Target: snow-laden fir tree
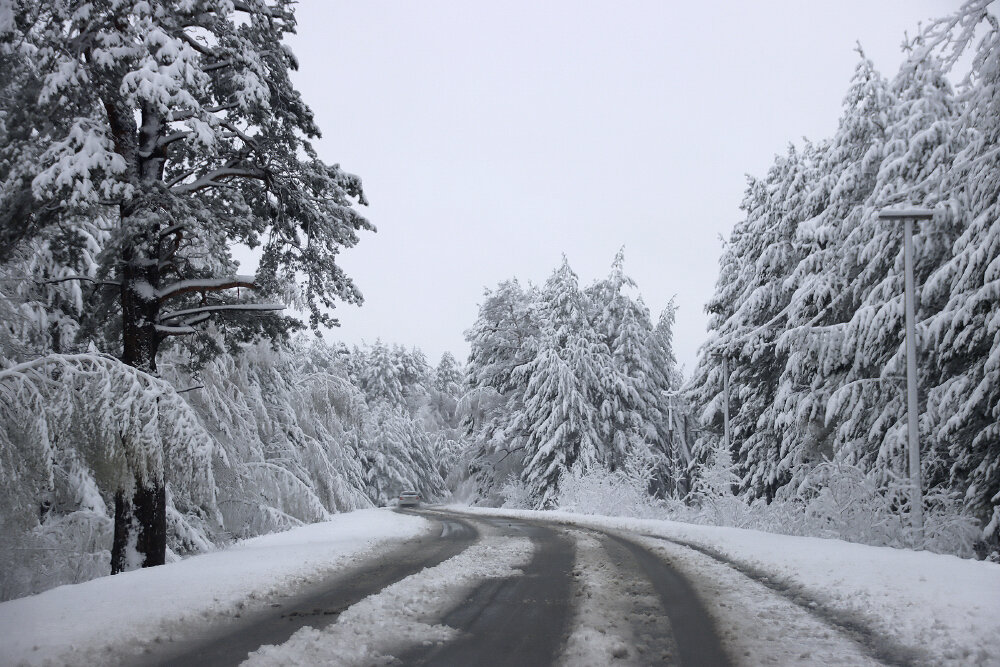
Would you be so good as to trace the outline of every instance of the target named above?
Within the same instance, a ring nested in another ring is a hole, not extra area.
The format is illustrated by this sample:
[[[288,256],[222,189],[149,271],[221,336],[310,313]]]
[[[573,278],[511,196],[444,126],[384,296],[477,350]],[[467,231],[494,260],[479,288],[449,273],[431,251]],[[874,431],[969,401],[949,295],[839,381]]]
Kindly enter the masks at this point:
[[[485,496],[493,495],[510,475],[518,476],[520,469],[520,457],[512,450],[513,421],[523,408],[527,377],[522,373],[515,374],[515,369],[530,362],[536,353],[540,331],[537,307],[538,289],[531,285],[524,287],[516,279],[501,282],[494,290],[487,289],[476,320],[465,335],[470,347],[466,381],[468,390],[464,397],[466,425],[475,440],[476,454],[470,465],[470,474],[475,478],[479,493]]]
[[[603,446],[601,458],[613,470],[617,469],[635,448],[640,447],[654,437],[656,424],[660,418],[655,390],[651,383],[651,362],[647,347],[652,330],[648,311],[642,303],[630,297],[625,291],[636,289],[636,284],[624,271],[624,249],[617,253],[607,278],[596,283],[585,291],[594,311],[593,326],[601,341],[614,358],[600,378],[602,384],[598,408],[600,417],[599,421]]]
[[[487,294],[478,318],[467,334],[472,347],[467,372],[468,390],[462,400],[477,450],[469,468],[478,482],[480,496],[492,498],[505,483],[515,479],[520,499],[535,506],[552,505],[559,495],[559,479],[565,474],[578,475],[597,469],[612,471],[621,468],[626,460],[653,460],[660,491],[676,466],[676,439],[665,420],[670,394],[678,388],[679,376],[672,350],[673,305],[669,305],[654,328],[648,310],[637,295],[634,281],[625,274],[622,252],[618,254],[607,277],[581,291],[575,274],[565,259],[540,290],[508,280]]]
[[[856,310],[842,328],[841,355],[849,369],[827,407],[836,424],[836,450],[850,461],[890,473],[903,470],[906,426],[904,394],[900,389],[905,372],[902,228],[878,218],[878,210],[899,202],[933,208],[948,202],[939,185],[958,149],[953,94],[937,59],[925,59],[917,68],[904,68],[891,85],[891,98],[882,159],[870,198],[860,205],[864,211],[845,239],[840,273],[846,277]],[[915,236],[915,276],[918,289],[949,251],[954,235],[954,224],[941,219],[918,227]],[[926,318],[934,305],[922,300],[917,309],[918,322]],[[923,381],[930,377],[926,346],[920,356]]]
[[[541,330],[536,356],[531,361],[516,368],[514,374],[527,382],[523,402],[524,408],[514,419],[513,445],[521,452],[524,463],[521,478],[538,506],[550,507],[558,494],[558,479],[569,471],[584,471],[605,461],[607,443],[603,439],[598,407],[605,389],[605,378],[614,373],[610,351],[594,330],[590,322],[588,298],[579,288],[577,277],[564,257],[562,264],[545,283],[539,306]]]
[[[805,146],[794,169],[790,159],[779,158],[764,181],[752,181],[746,201],[746,219],[737,224],[723,254],[716,293],[710,303],[710,336],[685,394],[700,410],[705,427],[694,448],[705,459],[721,436],[721,355],[729,359],[734,450],[745,497],[797,496],[796,489],[824,478],[809,471],[845,467],[856,472],[883,497],[882,508],[895,508],[904,447],[902,229],[877,218],[881,209],[895,204],[936,208],[935,220],[920,226],[915,237],[922,456],[929,508],[948,506],[955,492],[965,496],[966,507],[984,519],[986,537],[996,540],[1000,486],[997,472],[998,374],[996,335],[997,181],[997,20],[988,10],[991,0],[971,0],[951,16],[936,22],[907,46],[907,60],[889,85],[863,55],[851,84],[837,131],[830,140]],[[972,72],[953,90],[948,73],[974,44]]]
[[[972,69],[958,93],[961,110],[957,120],[965,142],[944,182],[956,209],[967,224],[954,244],[952,254],[927,281],[922,295],[929,301],[945,302],[926,324],[936,366],[942,370],[927,400],[936,440],[947,448],[952,485],[966,489],[966,501],[987,519],[984,531],[987,535],[1000,535],[1000,112],[1000,27],[996,18],[986,11],[989,1],[967,2],[960,11],[927,29],[928,46],[938,46],[943,39],[951,51],[943,54],[951,64],[970,46],[978,28],[986,30],[973,52]]]
[[[737,224],[722,260],[723,267],[716,295],[709,304],[713,337],[706,345],[688,391],[692,404],[705,406],[701,417],[719,428],[722,424],[723,357],[728,364],[732,389],[730,399],[733,458],[740,471],[743,487],[755,495],[768,495],[786,481],[800,454],[794,443],[786,435],[787,426],[773,407],[781,398],[779,381],[788,354],[776,344],[792,302],[795,287],[787,278],[788,269],[800,261],[805,251],[796,236],[798,224],[810,216],[809,190],[815,174],[815,150],[809,144],[802,152],[791,146],[785,156],[778,157],[764,180],[751,179],[742,205],[747,218]],[[706,462],[715,448],[716,436],[706,432],[695,444],[695,454]]]
[[[834,138],[815,146],[818,154],[814,182],[808,194],[807,215],[814,214],[797,227],[796,235],[805,252],[788,279],[795,289],[788,308],[787,324],[778,341],[779,348],[788,356],[781,378],[781,405],[775,407],[784,414],[786,438],[791,449],[805,448],[811,451],[810,460],[833,455],[832,426],[827,420],[827,408],[831,395],[839,389],[851,367],[850,359],[843,354],[845,325],[857,310],[859,301],[851,288],[853,276],[843,269],[848,237],[858,226],[863,216],[873,213],[862,204],[870,200],[884,153],[886,130],[892,99],[889,85],[859,47],[860,59],[843,102],[843,111]],[[798,479],[807,472],[807,467],[792,471],[792,479]]]

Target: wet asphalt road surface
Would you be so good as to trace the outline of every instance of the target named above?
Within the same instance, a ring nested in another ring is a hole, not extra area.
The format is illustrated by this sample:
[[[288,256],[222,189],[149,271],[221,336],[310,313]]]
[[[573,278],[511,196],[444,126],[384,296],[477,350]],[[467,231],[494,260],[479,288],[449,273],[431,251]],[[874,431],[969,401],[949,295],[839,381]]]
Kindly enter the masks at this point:
[[[566,636],[572,608],[570,577],[574,562],[574,546],[572,540],[557,530],[545,526],[512,520],[484,517],[479,519],[506,535],[530,537],[536,549],[533,558],[522,570],[523,574],[512,578],[491,580],[474,589],[462,602],[443,617],[440,622],[463,632],[463,637],[443,645],[417,649],[400,657],[402,665],[430,665],[448,667],[519,665],[526,667],[552,664]]]
[[[515,519],[460,514],[437,510],[406,511],[440,524],[430,535],[406,542],[371,561],[340,574],[295,597],[282,598],[264,610],[247,613],[224,626],[208,628],[200,637],[186,637],[183,642],[158,646],[137,659],[136,664],[181,666],[236,665],[261,646],[282,644],[301,627],[322,628],[336,621],[343,609],[406,577],[458,554],[479,538],[476,525],[495,534],[531,538],[535,554],[519,576],[488,580],[469,591],[460,602],[435,621],[459,630],[461,636],[447,643],[415,646],[397,653],[400,665],[532,667],[557,664],[566,645],[574,618],[574,568],[576,564],[576,544],[571,534],[553,524]],[[664,561],[641,546],[621,537],[593,531],[607,555],[629,579],[644,578],[643,586],[656,592],[663,617],[651,626],[634,628],[633,635],[649,648],[641,664],[673,664],[712,667],[729,665],[708,615],[690,585]],[[616,623],[630,623],[625,618],[614,618]],[[660,650],[669,644],[674,650]]]

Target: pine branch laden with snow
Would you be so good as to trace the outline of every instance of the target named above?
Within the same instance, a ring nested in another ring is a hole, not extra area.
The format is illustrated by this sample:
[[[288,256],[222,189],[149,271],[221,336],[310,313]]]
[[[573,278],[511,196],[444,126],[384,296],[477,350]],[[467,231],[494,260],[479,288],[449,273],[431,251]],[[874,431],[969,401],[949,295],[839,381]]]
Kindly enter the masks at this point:
[[[14,597],[108,574],[117,480],[133,480],[119,441],[115,410],[126,410],[125,392],[136,392],[133,407],[160,395],[154,406],[166,457],[159,461],[154,442],[129,457],[149,456],[148,470],[160,462],[166,489],[167,559],[207,551],[237,538],[251,537],[329,519],[333,513],[389,503],[403,490],[416,489],[428,500],[445,495],[444,475],[454,471],[466,448],[457,393],[433,388],[431,369],[418,351],[383,345],[398,371],[403,402],[392,406],[379,396],[367,396],[358,378],[368,376],[367,364],[381,353],[372,348],[349,349],[296,339],[289,348],[276,349],[264,342],[248,346],[236,355],[218,355],[192,376],[185,351],[178,349],[163,354],[161,381],[103,355],[61,356],[11,366],[0,378],[0,459],[6,492],[0,499],[0,526],[8,538],[0,549],[0,598]],[[177,450],[189,435],[208,440],[211,452],[183,458]],[[438,376],[455,379],[456,367],[445,361]],[[133,408],[127,414],[137,426],[149,417]],[[105,373],[125,378],[96,383]],[[197,388],[177,394],[171,387]]]
[[[0,508],[0,519],[15,551],[0,553],[6,571],[0,582],[4,598],[108,573],[112,524],[105,502],[119,494],[132,495],[137,485],[165,487],[171,515],[168,524],[176,534],[198,516],[213,517],[217,511],[212,463],[214,444],[196,416],[170,384],[105,355],[91,354],[52,354],[0,370],[0,451],[7,492]],[[23,512],[27,507],[41,508],[41,515]],[[56,541],[59,553],[45,551]]]
[[[4,448],[16,447],[11,430],[26,430],[33,435],[28,441],[37,449],[31,456],[43,469],[50,465],[56,449],[72,445],[62,440],[83,422],[92,434],[91,440],[74,449],[96,470],[101,471],[97,482],[106,488],[131,492],[135,482],[158,484],[169,478],[176,490],[209,508],[214,507],[214,491],[211,462],[214,445],[195,414],[169,383],[128,366],[106,354],[77,354],[49,355],[0,370],[0,393],[5,397],[0,407],[5,413]],[[22,450],[20,457],[29,458]]]

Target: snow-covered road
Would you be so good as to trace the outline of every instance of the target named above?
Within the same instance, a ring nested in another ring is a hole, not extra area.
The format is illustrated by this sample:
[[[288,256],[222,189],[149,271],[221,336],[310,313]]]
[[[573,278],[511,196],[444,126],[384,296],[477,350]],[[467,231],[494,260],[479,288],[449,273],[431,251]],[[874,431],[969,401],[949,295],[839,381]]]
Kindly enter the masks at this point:
[[[329,522],[252,540],[231,549],[148,570],[98,580],[0,604],[0,664],[249,664],[256,665],[489,664],[624,665],[893,664],[1000,665],[1000,566],[938,555],[736,530],[559,513],[437,508],[415,514],[373,510],[342,515]]]

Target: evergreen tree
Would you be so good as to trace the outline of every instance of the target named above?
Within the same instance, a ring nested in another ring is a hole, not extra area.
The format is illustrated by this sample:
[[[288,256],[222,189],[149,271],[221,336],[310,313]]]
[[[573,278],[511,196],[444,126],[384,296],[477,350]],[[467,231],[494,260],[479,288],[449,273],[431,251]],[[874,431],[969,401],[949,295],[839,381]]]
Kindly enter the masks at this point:
[[[837,448],[850,462],[889,473],[903,470],[906,409],[899,383],[905,374],[902,229],[878,219],[878,210],[899,201],[933,207],[941,203],[940,182],[956,152],[953,95],[937,60],[927,58],[918,68],[905,68],[893,83],[884,151],[871,197],[863,204],[864,213],[845,239],[841,272],[850,278],[849,289],[858,308],[843,328],[841,353],[849,368],[831,401],[830,412],[838,418],[836,433]],[[918,227],[915,240],[915,275],[917,286],[922,285],[950,248],[955,226],[930,224]],[[918,322],[927,318],[935,305],[921,301],[917,310]],[[921,359],[927,360],[926,347]]]
[[[602,461],[602,435],[599,423],[597,403],[603,390],[602,377],[611,371],[610,352],[591,327],[586,296],[579,288],[577,278],[564,256],[562,266],[547,280],[539,306],[542,331],[538,352],[534,359],[516,369],[515,375],[524,377],[527,384],[523,400],[524,408],[514,418],[515,444],[523,453],[524,466],[521,476],[539,507],[551,506],[558,494],[558,482],[561,475],[570,470],[588,470]]]
[[[654,425],[659,419],[660,400],[651,392],[650,377],[650,360],[647,347],[652,329],[648,311],[641,302],[631,298],[625,291],[637,289],[635,282],[624,273],[624,249],[617,253],[609,276],[586,291],[594,310],[593,324],[595,331],[611,354],[611,360],[601,378],[602,385],[598,407],[603,446],[601,459],[612,471],[618,469],[633,450],[646,444],[654,435]]]
[[[935,368],[940,369],[926,400],[938,446],[947,450],[947,460],[951,461],[950,483],[964,490],[967,503],[986,519],[984,533],[995,538],[1000,534],[1000,113],[1000,29],[995,18],[986,12],[987,2],[968,2],[953,17],[929,27],[926,38],[945,37],[955,46],[950,61],[954,61],[971,42],[975,29],[985,24],[986,32],[973,53],[972,70],[959,94],[962,109],[956,121],[966,140],[945,180],[945,190],[953,192],[954,212],[966,223],[948,258],[927,282],[923,294],[926,300],[944,304],[927,322],[929,342],[933,345]]]

